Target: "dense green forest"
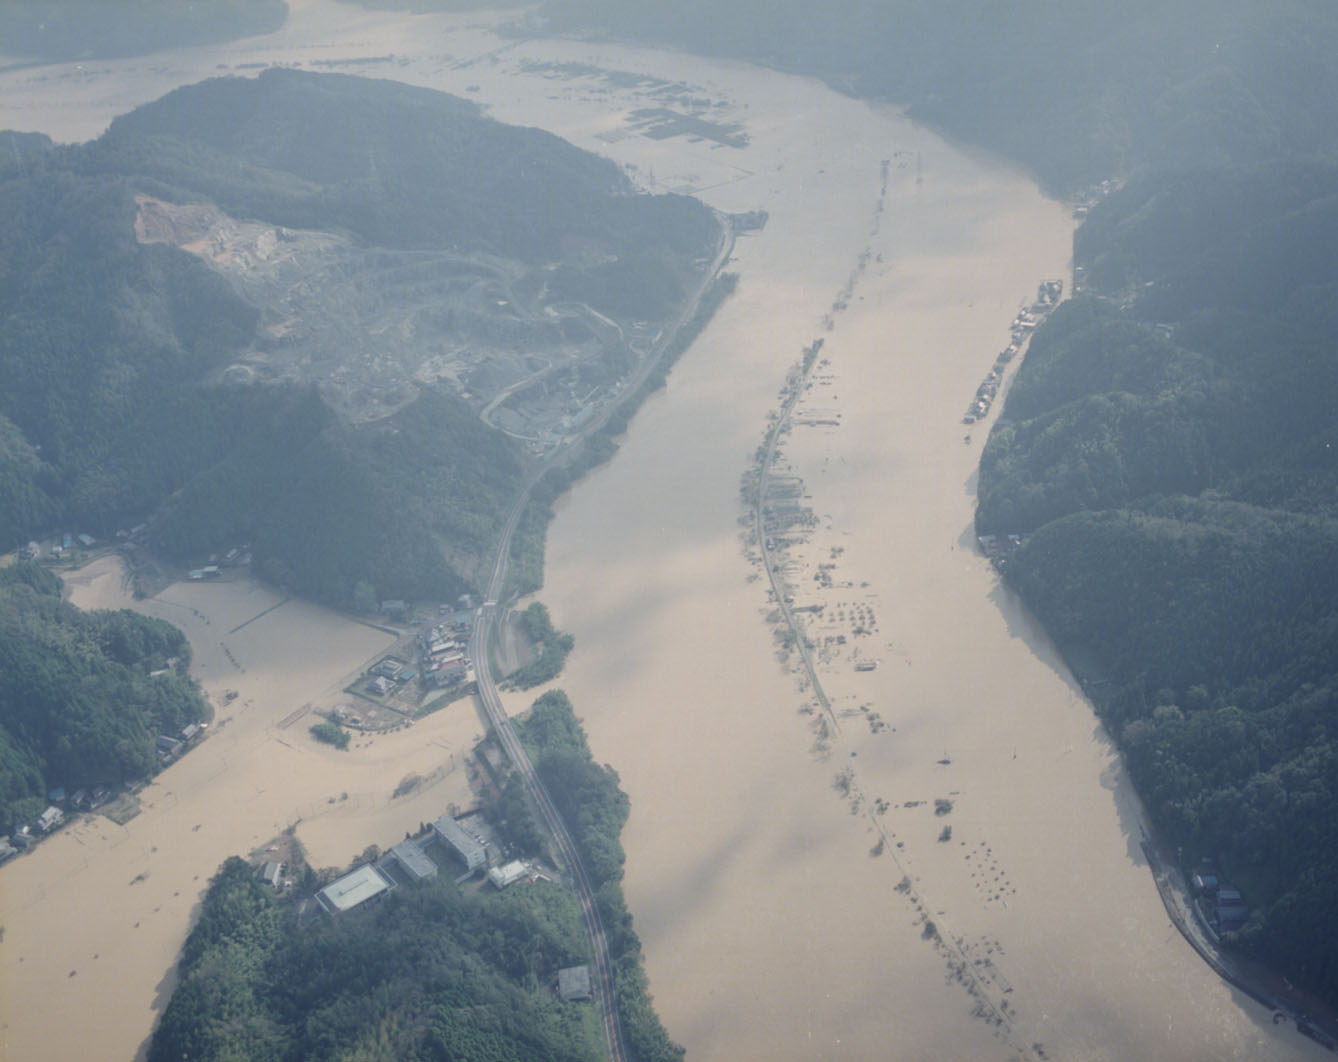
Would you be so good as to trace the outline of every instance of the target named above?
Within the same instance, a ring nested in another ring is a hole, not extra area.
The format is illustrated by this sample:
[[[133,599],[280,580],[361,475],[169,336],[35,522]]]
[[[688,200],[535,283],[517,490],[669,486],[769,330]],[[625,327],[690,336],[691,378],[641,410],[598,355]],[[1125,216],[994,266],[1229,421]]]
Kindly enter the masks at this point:
[[[180,979],[153,1037],[147,1057],[155,1062],[245,1059],[254,1062],[307,1059],[386,1059],[462,1062],[525,1058],[553,1062],[591,1062],[602,1057],[596,1024],[585,1020],[582,1005],[561,1002],[554,991],[557,969],[587,961],[588,950],[575,894],[550,883],[465,893],[445,876],[398,888],[382,900],[330,919],[323,916],[299,926],[291,904],[280,903],[247,863],[235,857],[225,863],[211,883],[180,960]]]
[[[507,681],[518,689],[528,689],[552,680],[560,673],[568,655],[574,646],[574,637],[553,627],[547,607],[537,601],[531,603],[519,616],[520,626],[537,654],[534,660],[507,676]]]
[[[247,863],[235,858],[226,862],[212,882],[180,959],[180,979],[151,1042],[150,1060],[369,1058],[440,1060],[592,1060],[604,1057],[601,1034],[592,1007],[561,1002],[554,992],[557,969],[590,960],[577,897],[561,886],[541,881],[504,890],[463,891],[443,875],[392,891],[384,900],[338,916],[298,922],[292,904],[280,903]],[[583,732],[564,693],[546,693],[519,725],[525,745],[572,831],[596,892],[615,966],[616,990],[629,1056],[639,1062],[674,1062],[680,1057],[651,1008],[636,935],[620,889],[623,857],[619,836],[629,808],[614,771],[593,763]],[[500,823],[515,853],[542,855],[544,844],[517,774],[511,773],[497,806],[510,820]]]
[[[116,4],[95,0],[9,0],[0,7],[0,50],[7,54],[53,61],[143,55],[160,50],[226,41],[273,32],[283,25],[289,11],[285,0],[197,0],[188,4],[179,0],[117,0]]]
[[[1338,837],[1338,430],[1338,161],[1311,157],[1143,177],[1104,200],[1079,232],[1076,255],[1092,293],[1062,306],[1038,332],[982,458],[978,518],[981,531],[1028,535],[1004,573],[1051,632],[1124,751],[1129,769],[1160,831],[1190,857],[1213,856],[1243,889],[1255,912],[1234,943],[1332,999],[1338,998],[1338,930],[1333,865]]]
[[[593,240],[624,257],[654,246],[696,255],[715,238],[712,212],[688,197],[638,195],[617,165],[541,130],[509,126],[483,117],[477,104],[436,91],[389,81],[272,69],[255,78],[217,78],[179,89],[114,121],[106,134],[87,148],[93,166],[104,172],[134,174],[203,194],[225,211],[294,227],[347,229],[367,243],[394,248],[448,248],[497,254],[528,262],[558,262],[569,239]]]
[[[683,291],[678,268],[712,243],[718,227],[710,210],[683,196],[638,196],[614,165],[539,131],[514,128],[481,117],[477,105],[442,94],[385,81],[274,70],[253,79],[216,79],[181,89],[114,121],[105,136],[85,145],[56,146],[44,137],[5,133],[0,162],[0,292],[7,308],[0,338],[0,544],[7,546],[64,523],[107,536],[154,513],[151,545],[183,564],[249,542],[261,574],[307,597],[347,606],[396,597],[454,596],[468,584],[471,561],[487,551],[524,468],[520,449],[449,390],[416,383],[417,397],[389,417],[357,425],[336,414],[315,387],[293,384],[258,386],[217,381],[218,370],[255,343],[259,310],[197,257],[169,246],[137,243],[132,224],[139,192],[173,202],[209,201],[240,217],[349,234],[362,245],[407,250],[442,248],[542,264],[559,262],[572,240],[610,252],[597,262],[563,264],[563,284],[597,286],[617,258],[633,278],[643,278],[649,257],[662,284],[635,312],[666,313]],[[604,304],[612,313],[624,308],[613,285]]]
[[[185,725],[207,718],[208,710],[186,672],[191,653],[182,633],[170,624],[125,610],[83,612],[61,600],[61,580],[33,563],[22,562],[0,569],[0,831],[33,821],[47,804],[46,793],[53,787],[76,788],[134,780],[154,772],[159,764],[154,741],[159,733],[175,737]]]

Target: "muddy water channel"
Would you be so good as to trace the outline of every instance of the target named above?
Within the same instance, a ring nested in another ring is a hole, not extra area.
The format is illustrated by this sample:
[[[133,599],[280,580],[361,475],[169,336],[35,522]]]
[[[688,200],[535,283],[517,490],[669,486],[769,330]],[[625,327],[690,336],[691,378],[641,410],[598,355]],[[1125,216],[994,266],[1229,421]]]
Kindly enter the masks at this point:
[[[0,126],[47,131],[60,140],[95,136],[114,114],[187,81],[276,62],[395,78],[469,95],[502,120],[544,127],[630,167],[647,188],[693,192],[723,211],[767,210],[769,224],[737,242],[738,290],[633,423],[619,455],[566,497],[550,533],[545,601],[578,644],[561,681],[584,718],[597,759],[614,764],[632,801],[626,882],[659,1012],[691,1058],[1118,1059],[1308,1058],[1318,1050],[1212,974],[1169,924],[1139,847],[1142,814],[1108,739],[1051,647],[973,547],[974,472],[988,423],[964,428],[959,418],[1008,337],[1009,321],[1043,278],[1068,278],[1071,216],[1006,164],[947,144],[894,112],[845,98],[817,83],[742,66],[618,46],[500,39],[471,19],[372,15],[333,3],[296,3],[288,26],[274,37],[114,63],[0,73]],[[742,488],[805,347],[823,342],[769,468],[803,518],[771,544],[780,587],[813,649],[824,707],[787,642]],[[155,988],[167,985],[160,958],[125,971],[133,1017],[119,1041],[131,1049],[150,1028]],[[703,100],[717,136],[646,136],[645,110],[688,107]],[[134,951],[133,918],[96,926],[102,963]],[[160,818],[152,843],[185,856],[201,819]],[[27,1013],[6,1006],[10,1032],[41,1057],[40,992]],[[219,856],[211,850],[190,867],[175,917],[184,936],[190,903]],[[32,940],[70,937],[56,904],[30,904]],[[6,955],[6,976],[26,976]]]

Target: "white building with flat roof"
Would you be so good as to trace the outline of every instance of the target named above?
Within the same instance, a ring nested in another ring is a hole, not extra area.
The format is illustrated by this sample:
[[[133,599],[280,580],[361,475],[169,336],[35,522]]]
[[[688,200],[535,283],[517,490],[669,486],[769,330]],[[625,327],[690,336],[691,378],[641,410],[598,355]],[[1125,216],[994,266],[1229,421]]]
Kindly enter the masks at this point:
[[[323,907],[332,914],[342,913],[386,892],[395,887],[394,882],[382,871],[374,865],[366,865],[355,870],[317,892],[317,898]]]
[[[496,888],[504,889],[526,877],[529,872],[529,868],[523,861],[513,861],[502,866],[491,869],[488,874],[489,879]]]

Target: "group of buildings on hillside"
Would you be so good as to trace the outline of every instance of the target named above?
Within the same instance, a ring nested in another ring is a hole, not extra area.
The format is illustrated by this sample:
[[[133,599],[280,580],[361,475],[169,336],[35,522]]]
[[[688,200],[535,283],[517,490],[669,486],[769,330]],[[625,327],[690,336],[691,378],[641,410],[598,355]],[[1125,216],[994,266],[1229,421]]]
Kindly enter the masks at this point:
[[[486,824],[476,815],[465,816],[464,823],[448,813],[436,820],[425,836],[399,842],[377,861],[357,868],[319,891],[316,898],[322,908],[333,916],[348,911],[399,886],[435,877],[448,861],[457,860],[464,865],[463,878],[486,869],[489,881],[500,890],[523,880],[532,880],[540,874],[527,864],[518,860],[495,866],[496,845]]]
[[[464,864],[462,880],[486,868],[488,881],[499,891],[521,882],[544,878],[543,874],[525,862],[513,861],[494,866],[496,846],[487,825],[475,813],[458,819],[448,813],[436,820],[423,837],[401,841],[376,861],[359,867],[319,890],[315,897],[321,909],[333,916],[338,916],[385,895],[401,886],[436,877],[448,863]],[[580,965],[559,970],[556,988],[559,997],[566,1001],[588,1001],[594,997],[590,966]],[[266,863],[260,872],[264,878],[270,867],[274,866],[274,884],[277,888],[278,865]]]

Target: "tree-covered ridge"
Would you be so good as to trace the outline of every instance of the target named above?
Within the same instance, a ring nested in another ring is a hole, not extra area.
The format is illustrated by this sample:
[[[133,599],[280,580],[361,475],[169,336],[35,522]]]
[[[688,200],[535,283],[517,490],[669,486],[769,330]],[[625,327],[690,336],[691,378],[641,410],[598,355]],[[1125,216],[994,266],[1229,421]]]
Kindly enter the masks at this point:
[[[992,434],[983,457],[978,522],[986,532],[1026,532],[1069,512],[1112,508],[1152,495],[1203,492],[1268,508],[1338,515],[1338,473],[1332,412],[1338,405],[1338,374],[1333,353],[1338,324],[1338,166],[1330,160],[1303,159],[1292,162],[1146,179],[1131,184],[1094,210],[1077,239],[1078,265],[1105,300],[1081,297],[1061,306],[1035,337],[1004,410],[1004,423]]]
[[[712,212],[687,197],[637,195],[615,166],[549,135],[487,120],[471,102],[393,82],[271,69],[255,79],[216,79],[182,89],[116,120],[104,136],[85,145],[57,146],[44,137],[0,132],[0,377],[0,548],[64,525],[108,536],[160,509],[150,542],[176,560],[195,564],[210,553],[249,543],[262,573],[307,596],[333,603],[459,593],[491,541],[524,466],[520,448],[441,384],[406,378],[407,403],[375,423],[353,424],[317,390],[281,375],[265,387],[239,382],[223,370],[240,356],[281,346],[241,287],[182,249],[136,239],[137,195],[172,203],[212,202],[242,218],[349,235],[362,249],[475,255],[497,277],[520,276],[526,300],[548,275],[557,298],[588,301],[599,312],[654,321],[681,301],[693,263],[719,232]],[[433,279],[417,280],[423,327],[439,329],[448,348],[456,309],[432,315]],[[347,352],[322,348],[316,356],[336,363]]]
[[[621,888],[625,855],[619,837],[630,811],[630,802],[620,787],[617,773],[609,765],[599,766],[592,758],[583,729],[565,692],[553,689],[536,700],[528,714],[517,722],[517,731],[543,783],[572,835],[595,893],[595,899],[606,934],[623,1037],[630,1056],[640,1062],[678,1062],[684,1050],[671,1041],[651,1003],[639,942]]]
[[[0,372],[7,383],[0,395],[0,414],[20,431],[0,458],[0,480],[24,503],[0,512],[0,533],[6,546],[64,516],[109,534],[120,519],[142,512],[227,447],[217,430],[237,412],[226,397],[202,394],[194,385],[224,354],[251,338],[257,314],[201,263],[171,248],[138,246],[131,226],[134,210],[130,187],[122,180],[84,174],[68,164],[68,151],[24,151],[24,168],[11,167],[0,181],[0,292],[8,312],[0,323]]]
[[[982,458],[978,518],[981,531],[1027,535],[1003,571],[1054,637],[1125,754],[1130,771],[1159,829],[1189,857],[1211,854],[1243,889],[1255,912],[1235,942],[1331,999],[1338,998],[1338,892],[1332,866],[1338,807],[1338,439],[1332,415],[1338,401],[1338,169],[1329,158],[1299,160],[1137,180],[1095,209],[1078,235],[1078,264],[1095,294],[1062,306],[1038,332]]]
[[[221,551],[239,542],[252,542],[257,570],[268,579],[304,596],[347,605],[392,598],[455,598],[467,584],[445,557],[486,552],[520,473],[520,458],[504,437],[484,426],[462,400],[438,389],[425,389],[413,403],[383,421],[355,426],[336,419],[313,389],[264,394],[265,414],[224,458],[195,477],[166,506],[155,528],[155,543],[169,555],[186,558]]]
[[[160,50],[225,41],[273,32],[284,23],[288,12],[286,0],[207,0],[186,4],[173,0],[120,0],[113,4],[95,0],[10,0],[0,7],[0,48],[4,53],[48,60],[65,60],[143,55]]]
[[[496,892],[489,887],[464,892],[444,875],[393,890],[385,899],[339,915],[299,921],[244,861],[230,858],[214,877],[181,957],[178,984],[154,1034],[148,1057],[154,1062],[233,1059],[384,1058],[416,1060],[595,1060],[606,1056],[594,1009],[556,999],[556,971],[591,960],[576,893],[542,880]],[[517,723],[523,740],[578,845],[595,893],[614,967],[615,989],[628,1057],[639,1062],[677,1062],[683,1051],[670,1041],[651,1005],[637,937],[621,891],[623,854],[619,836],[629,811],[615,772],[592,761],[584,733],[565,694],[551,690]],[[543,858],[545,845],[519,775],[511,772],[492,806],[494,821],[514,853]]]
[[[584,1021],[581,1006],[559,1001],[554,991],[557,969],[588,960],[576,897],[560,887],[543,882],[507,890],[466,893],[443,876],[395,890],[381,902],[299,926],[290,906],[280,905],[246,862],[232,857],[214,877],[182,954],[179,982],[151,1042],[148,1058],[157,1062],[225,1060],[388,1059],[476,1062],[519,1058],[561,1062],[592,1062],[601,1056],[595,1030]]]
[[[1023,371],[1009,392],[1003,418],[989,437],[982,457],[977,520],[980,529],[994,533],[1025,533],[1071,512],[1112,508],[1154,493],[1196,493],[1207,486],[1216,463],[1214,411],[1224,405],[1217,370],[1209,359],[1174,344],[1158,332],[1087,296],[1064,302],[1031,342]]]
[[[181,632],[167,623],[124,610],[83,612],[62,601],[60,580],[34,564],[22,562],[0,570],[0,830],[30,821],[42,811],[50,787],[76,788],[138,779],[158,769],[155,739],[160,734],[175,736],[187,725],[206,718],[209,711],[186,674],[190,650]]]
[[[90,151],[90,164],[103,170],[133,172],[176,184],[185,178],[227,211],[295,227],[341,227],[378,246],[401,248],[444,247],[495,254],[530,262],[558,262],[571,240],[595,241],[617,258],[647,246],[696,254],[714,238],[715,222],[711,212],[687,197],[638,195],[615,163],[582,150],[552,134],[484,119],[477,104],[433,90],[352,76],[269,69],[256,78],[219,78],[181,88],[116,120]],[[160,154],[157,140],[164,137],[184,147]]]

